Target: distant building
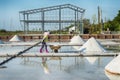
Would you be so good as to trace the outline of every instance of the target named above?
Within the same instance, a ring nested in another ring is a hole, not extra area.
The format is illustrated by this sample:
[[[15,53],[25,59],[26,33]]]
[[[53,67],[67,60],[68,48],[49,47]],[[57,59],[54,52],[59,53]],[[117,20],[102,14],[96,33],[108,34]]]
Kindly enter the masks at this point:
[[[47,30],[48,28],[48,26],[51,30],[54,29],[58,29],[60,33],[63,30],[61,29],[66,27],[64,26],[70,26],[68,25],[75,24],[73,25],[78,26],[80,34],[81,33],[83,33],[83,26],[78,24],[81,24],[83,21],[82,20],[84,12],[85,12],[85,9],[79,7],[71,4],[62,4],[64,5],[60,5],[47,7],[35,9],[22,11],[18,12],[20,13],[20,18],[21,16],[20,21],[22,25],[23,23],[24,28],[24,32],[27,33],[29,32],[30,28],[35,28],[35,24],[36,26],[37,24],[36,28],[37,27],[44,32],[46,28]]]

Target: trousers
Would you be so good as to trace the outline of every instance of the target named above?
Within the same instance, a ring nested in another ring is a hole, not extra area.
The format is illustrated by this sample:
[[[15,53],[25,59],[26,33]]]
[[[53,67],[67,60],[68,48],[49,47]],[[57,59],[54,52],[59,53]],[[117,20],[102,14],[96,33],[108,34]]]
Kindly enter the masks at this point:
[[[45,47],[45,51],[48,53],[46,41],[45,43],[43,40],[42,45],[40,49],[40,52],[43,52],[43,48]]]

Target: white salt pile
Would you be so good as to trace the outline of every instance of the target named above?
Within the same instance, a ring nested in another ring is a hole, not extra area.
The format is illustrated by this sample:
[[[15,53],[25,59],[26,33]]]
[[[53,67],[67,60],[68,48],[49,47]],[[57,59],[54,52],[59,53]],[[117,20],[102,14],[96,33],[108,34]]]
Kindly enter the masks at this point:
[[[84,42],[83,46],[79,49],[81,52],[85,52],[87,54],[95,54],[93,53],[97,54],[95,53],[99,54],[103,52],[107,52],[106,51],[97,40],[93,37],[92,37],[89,39],[88,40],[85,44]],[[97,57],[86,57],[87,60],[92,64],[99,58]]]
[[[105,66],[105,70],[111,73],[118,74],[120,74],[120,55],[118,56],[111,61],[111,62],[106,65],[108,66]]]
[[[106,71],[105,72],[106,76],[110,79],[108,80],[120,80],[120,75],[112,74]]]
[[[106,51],[97,40],[93,37],[89,38],[91,39],[87,39],[89,40],[85,43],[83,45],[79,50],[82,52],[106,52]]]
[[[73,36],[73,37],[70,42],[69,44],[74,45],[82,45],[86,42],[78,35],[77,35]],[[74,49],[79,50],[79,48],[82,46],[73,46]]]
[[[22,39],[17,35],[13,36],[9,41],[16,42],[22,41]]]

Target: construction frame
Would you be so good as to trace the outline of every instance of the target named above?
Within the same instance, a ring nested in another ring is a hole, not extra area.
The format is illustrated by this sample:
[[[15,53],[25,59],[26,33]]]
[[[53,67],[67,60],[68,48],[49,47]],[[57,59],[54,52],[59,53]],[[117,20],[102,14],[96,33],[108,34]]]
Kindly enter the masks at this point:
[[[37,31],[37,30],[40,31],[44,32],[44,31],[48,30],[52,30],[56,29],[54,30],[58,31],[58,29],[60,34],[63,29],[64,31],[66,26],[67,27],[73,25],[75,26],[75,31],[81,34],[83,34],[83,16],[85,12],[85,9],[79,7],[71,4],[62,4],[64,5],[60,5],[48,7],[41,8],[28,10],[22,11],[19,12],[20,16],[20,23],[21,23],[25,33],[26,35],[30,30],[30,29],[34,30],[33,29]],[[35,25],[36,23],[36,27]]]

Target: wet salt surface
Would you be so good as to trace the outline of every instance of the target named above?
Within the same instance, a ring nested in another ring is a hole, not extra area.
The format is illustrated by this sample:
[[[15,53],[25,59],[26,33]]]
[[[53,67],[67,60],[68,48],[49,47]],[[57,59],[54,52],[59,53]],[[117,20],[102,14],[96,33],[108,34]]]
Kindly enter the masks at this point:
[[[65,79],[74,80],[105,80],[109,80],[105,74],[104,72],[104,68],[105,64],[109,62],[109,60],[113,58],[108,58],[110,59],[105,58],[99,58],[94,64],[90,64],[85,58],[62,58],[62,60],[49,60],[49,58],[46,59],[48,59],[45,64],[46,64],[44,67],[42,61],[41,63],[41,58],[29,58],[29,60],[26,59],[26,62],[25,60],[21,58],[17,58],[6,64],[7,68],[3,69],[0,70],[0,79],[3,80],[44,80],[67,80]],[[44,68],[46,68],[46,72],[45,70]],[[106,62],[106,59],[108,60]]]
[[[48,57],[46,62],[42,62],[42,59],[40,58],[18,58],[14,59],[6,64],[4,65],[8,67],[0,70],[0,80],[118,80],[120,79],[118,75],[117,74],[117,79],[116,76],[112,76],[112,77],[105,73],[104,69],[107,64],[114,58],[112,57],[100,57],[96,59],[94,63],[91,63],[87,60],[91,60],[90,59],[79,57],[62,57],[61,60],[55,60],[51,59]],[[28,47],[26,46],[14,46],[10,47],[2,47],[0,48],[1,52],[0,53],[3,52],[12,53],[16,52],[16,53]],[[28,52],[30,52],[39,51],[39,47],[35,47]],[[62,47],[62,49],[64,48],[65,51],[70,50],[72,50],[71,46],[70,48]],[[6,58],[0,58],[0,62],[1,62]],[[50,49],[49,50],[50,52]]]

